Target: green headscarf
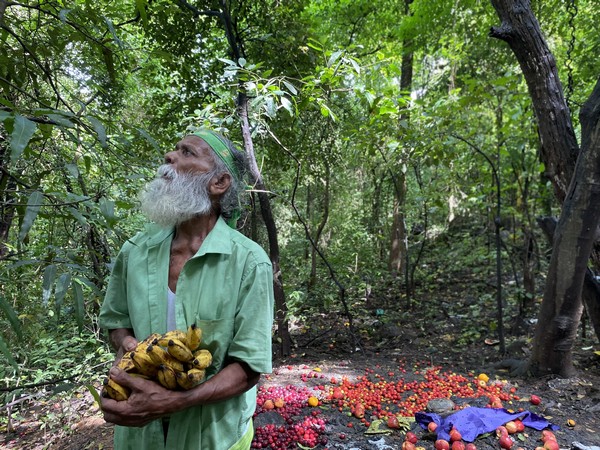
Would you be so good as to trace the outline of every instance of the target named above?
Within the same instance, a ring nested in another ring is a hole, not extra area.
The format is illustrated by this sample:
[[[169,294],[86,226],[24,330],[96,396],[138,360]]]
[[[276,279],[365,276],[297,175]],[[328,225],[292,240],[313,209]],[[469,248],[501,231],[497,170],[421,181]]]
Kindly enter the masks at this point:
[[[192,134],[201,138],[209,145],[214,152],[230,171],[231,175],[235,177],[237,181],[241,181],[239,171],[235,164],[234,157],[229,147],[220,135],[213,131],[206,129],[201,129],[192,133]]]
[[[199,129],[191,134],[199,137],[205,141],[213,151],[226,166],[231,174],[237,182],[241,182],[241,177],[240,172],[235,163],[233,154],[230,148],[224,140],[224,138],[214,131],[206,129]],[[232,228],[236,229],[237,222],[241,215],[240,207],[233,209],[230,218],[226,219],[227,224]]]

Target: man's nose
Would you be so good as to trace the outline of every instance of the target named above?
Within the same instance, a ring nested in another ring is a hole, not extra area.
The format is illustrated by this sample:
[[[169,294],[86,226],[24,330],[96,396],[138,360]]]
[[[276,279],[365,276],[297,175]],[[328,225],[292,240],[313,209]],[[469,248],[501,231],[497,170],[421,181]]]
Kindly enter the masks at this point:
[[[164,158],[164,162],[167,164],[173,164],[175,161],[176,156],[175,158],[176,153],[173,151],[167,152]]]

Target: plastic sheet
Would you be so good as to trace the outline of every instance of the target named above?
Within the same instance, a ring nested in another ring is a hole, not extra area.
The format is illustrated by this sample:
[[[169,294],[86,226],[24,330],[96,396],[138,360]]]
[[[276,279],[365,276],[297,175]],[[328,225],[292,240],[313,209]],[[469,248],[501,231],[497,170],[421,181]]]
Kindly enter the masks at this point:
[[[529,411],[525,411],[512,413],[503,408],[487,408],[467,407],[452,414],[446,417],[433,413],[420,412],[415,414],[415,419],[423,429],[427,429],[429,422],[434,422],[439,426],[436,430],[438,439],[442,439],[449,440],[449,433],[453,426],[460,432],[464,441],[472,442],[479,436],[486,433],[494,431],[497,427],[503,425],[507,422],[516,419],[520,419],[526,427],[530,427],[539,430],[547,428],[552,430],[556,430],[560,427]]]

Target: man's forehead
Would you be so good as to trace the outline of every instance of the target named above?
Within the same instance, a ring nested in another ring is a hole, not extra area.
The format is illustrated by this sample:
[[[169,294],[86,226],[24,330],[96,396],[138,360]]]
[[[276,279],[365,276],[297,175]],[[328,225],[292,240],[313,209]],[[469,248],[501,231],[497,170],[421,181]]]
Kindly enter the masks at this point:
[[[207,154],[212,154],[212,149],[206,141],[199,137],[194,135],[187,135],[180,140],[176,145],[176,148],[180,148],[192,146],[193,147],[199,147],[203,149]]]

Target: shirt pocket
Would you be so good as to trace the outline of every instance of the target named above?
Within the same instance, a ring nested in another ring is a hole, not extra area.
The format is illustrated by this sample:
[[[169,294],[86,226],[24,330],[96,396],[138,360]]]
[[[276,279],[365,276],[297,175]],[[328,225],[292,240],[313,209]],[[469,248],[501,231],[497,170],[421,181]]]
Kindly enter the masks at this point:
[[[219,372],[223,367],[226,360],[228,351],[233,338],[234,326],[234,319],[201,320],[197,319],[196,324],[202,331],[202,336],[200,348],[207,349],[212,353],[212,365],[207,369],[206,374],[207,378]]]

